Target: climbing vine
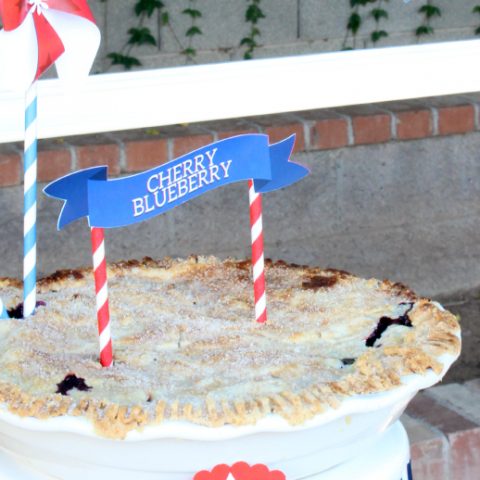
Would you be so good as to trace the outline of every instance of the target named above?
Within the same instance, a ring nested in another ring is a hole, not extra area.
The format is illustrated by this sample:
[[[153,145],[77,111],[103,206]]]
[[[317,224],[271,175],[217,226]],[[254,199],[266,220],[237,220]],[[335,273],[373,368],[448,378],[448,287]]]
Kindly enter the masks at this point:
[[[388,32],[381,27],[381,22],[388,19],[388,13],[385,9],[383,4],[389,0],[379,0],[377,6],[372,9],[370,13],[374,20],[375,24],[375,30],[371,31],[370,38],[373,44],[375,44],[383,38],[388,37]]]
[[[197,20],[202,17],[202,13],[197,9],[195,4],[197,0],[189,0],[189,6],[181,12],[182,14],[187,16],[190,20],[190,25],[186,31],[185,36],[188,42],[186,46],[181,52],[186,56],[187,60],[194,61],[194,56],[195,58],[197,52],[193,45],[194,39],[197,35],[202,35],[202,31],[197,24]]]
[[[181,52],[189,62],[193,62],[197,52],[194,46],[194,37],[202,34],[202,31],[198,25],[198,19],[202,17],[202,13],[196,6],[197,0],[187,0],[187,6],[181,13],[189,18],[190,24],[184,34],[186,41],[182,42],[172,26],[170,20],[170,14],[164,2],[160,0],[137,0],[132,10],[137,18],[136,25],[131,28],[127,31],[127,41],[119,52],[111,52],[107,54],[107,58],[111,61],[111,65],[122,65],[124,69],[128,70],[136,66],[141,66],[141,61],[133,54],[134,48],[149,45],[158,47],[158,43],[151,31],[149,27],[145,25],[146,20],[157,13],[159,20],[159,28],[168,28],[170,31]],[[108,0],[100,0],[105,3]]]
[[[250,29],[248,35],[241,39],[240,44],[241,47],[246,47],[243,57],[245,59],[251,59],[255,50],[258,46],[257,39],[261,34],[260,30],[258,27],[258,22],[266,17],[260,6],[261,0],[246,0],[249,1],[245,14],[245,21],[250,25]]]
[[[432,25],[432,20],[436,17],[441,17],[441,10],[438,6],[434,5],[432,0],[426,0],[428,1],[417,10],[423,17],[423,21],[421,25],[416,28],[415,33],[418,39],[424,36],[431,35],[434,33],[434,29]]]
[[[136,25],[127,31],[128,38],[120,52],[111,52],[107,54],[107,58],[111,60],[111,65],[122,65],[124,69],[128,70],[135,66],[141,66],[140,60],[132,54],[132,50],[136,47],[147,45],[157,46],[157,42],[150,29],[145,24],[146,19],[151,17],[155,12],[159,12],[163,20],[168,21],[168,12],[164,11],[165,7],[164,3],[160,0],[138,0],[134,6],[134,13],[138,19]],[[106,0],[102,0],[104,3]]]
[[[350,4],[351,12],[347,22],[346,28],[346,32],[342,47],[343,50],[347,50],[354,49],[356,46],[357,34],[362,24],[362,17],[360,13],[360,7],[366,3],[355,0],[350,0]]]
[[[187,63],[195,62],[197,52],[196,39],[203,34],[201,23],[203,17],[200,0],[177,0],[177,3],[183,2],[184,8],[178,13],[188,20],[188,26],[179,35],[177,27],[172,24],[169,8],[174,0],[135,0],[133,8],[135,25],[128,29],[126,42],[119,51],[107,53],[111,65],[121,65],[125,70],[142,65],[136,54],[136,48],[149,45],[159,48],[160,34],[157,39],[148,26],[148,19],[157,14],[159,29],[167,29],[178,47],[177,51],[183,54]],[[391,17],[387,8],[391,0],[343,0],[348,2],[350,9],[346,23],[346,30],[341,49],[348,50],[360,47],[376,46],[389,36],[387,25]],[[258,40],[261,36],[260,22],[267,17],[262,9],[261,0],[246,0],[246,7],[244,11],[244,20],[248,27],[248,33],[239,41],[238,46],[243,52],[243,59],[251,59],[260,45]],[[435,19],[442,16],[442,11],[435,0],[423,0],[417,10],[422,22],[413,30],[417,40],[435,34],[434,25]],[[480,17],[480,4],[473,8],[472,13]],[[475,35],[480,35],[480,24],[475,30]],[[405,4],[411,0],[404,0]]]
[[[388,32],[380,25],[389,18],[388,12],[385,8],[385,4],[390,0],[349,0],[351,11],[347,21],[346,32],[342,46],[343,51],[357,48],[358,33],[363,25],[369,17],[373,19],[374,25],[373,29],[369,35],[369,39],[374,46],[383,38],[388,37]],[[365,40],[363,47],[367,47],[367,41]],[[368,6],[373,7],[366,12]]]

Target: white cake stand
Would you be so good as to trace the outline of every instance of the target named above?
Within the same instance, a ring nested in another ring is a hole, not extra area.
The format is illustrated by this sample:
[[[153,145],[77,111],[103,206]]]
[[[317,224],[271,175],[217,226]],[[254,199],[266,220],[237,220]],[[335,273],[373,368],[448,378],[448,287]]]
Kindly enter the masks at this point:
[[[284,472],[288,480],[361,478],[347,475],[341,470],[351,464],[360,470],[366,461],[371,479],[372,470],[381,470],[380,480],[399,479],[408,459],[408,442],[397,420],[410,400],[418,390],[438,381],[438,375],[428,372],[425,376],[415,375],[404,379],[405,384],[391,391],[349,398],[338,408],[326,411],[300,427],[289,426],[284,420],[273,415],[253,426],[208,428],[183,422],[165,422],[157,426],[148,427],[142,432],[133,432],[124,440],[111,440],[98,437],[85,419],[63,417],[46,420],[20,418],[5,411],[0,411],[0,449],[9,454],[1,459],[5,465],[1,471],[8,469],[8,457],[15,459],[10,468],[21,466],[27,472],[31,470],[43,474],[44,478],[68,480],[103,480],[108,477],[122,480],[191,480],[196,471],[208,470],[221,463],[232,464],[242,460],[250,464],[261,463]],[[387,472],[391,466],[394,470],[391,477]],[[387,449],[385,454],[378,454],[379,449]]]
[[[343,480],[347,479],[366,480],[412,480],[408,473],[409,453],[409,444],[406,432],[401,423],[397,421],[372,445],[359,451],[356,457],[338,466],[321,473],[295,478],[288,478],[288,480]],[[0,480],[59,480],[59,477],[40,474],[27,466],[16,461],[14,457],[0,450]],[[68,480],[68,476],[61,479]]]
[[[226,426],[211,428],[182,421],[169,421],[146,427],[142,432],[130,431],[125,440],[112,440],[97,436],[90,422],[84,418],[64,416],[45,420],[19,417],[5,410],[0,410],[0,466],[1,475],[9,470],[16,471],[3,478],[25,480],[41,479],[84,480],[102,480],[109,478],[126,480],[191,480],[196,472],[210,469],[219,464],[232,464],[242,461],[252,464],[261,463],[284,472],[288,480],[343,480],[347,478],[390,480],[403,480],[405,466],[408,462],[408,441],[398,419],[414,395],[419,391],[440,381],[457,356],[445,354],[437,358],[443,365],[443,371],[438,374],[430,370],[424,375],[411,375],[402,377],[402,385],[386,392],[349,397],[336,409],[327,410],[299,426],[293,426],[277,415],[271,415],[250,426]],[[355,475],[348,474],[349,469],[355,469]],[[360,477],[360,471],[366,471],[365,477]]]

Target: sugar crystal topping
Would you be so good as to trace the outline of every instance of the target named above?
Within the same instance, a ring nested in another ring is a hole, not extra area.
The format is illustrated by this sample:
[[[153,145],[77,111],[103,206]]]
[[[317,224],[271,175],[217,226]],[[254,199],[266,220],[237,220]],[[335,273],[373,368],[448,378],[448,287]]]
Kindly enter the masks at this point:
[[[253,300],[250,268],[248,262],[193,257],[185,261],[127,262],[109,268],[109,297],[114,358],[113,368],[102,368],[98,361],[98,338],[96,328],[93,278],[90,271],[62,273],[40,282],[38,297],[47,304],[29,318],[0,323],[0,386],[14,385],[19,391],[12,402],[14,411],[39,416],[30,407],[43,398],[63,406],[59,413],[50,407],[53,414],[81,414],[96,405],[96,422],[100,426],[108,406],[116,406],[114,423],[120,418],[118,408],[123,408],[124,419],[137,412],[137,420],[127,429],[166,418],[182,418],[211,425],[226,423],[249,423],[274,410],[296,424],[316,413],[327,403],[333,406],[349,387],[355,393],[389,388],[399,383],[399,374],[438,367],[434,357],[442,351],[423,325],[423,311],[434,309],[431,304],[418,298],[404,287],[373,279],[367,280],[337,271],[268,263],[266,271],[268,294],[268,323],[260,325],[253,320]],[[371,346],[366,343],[382,318],[399,319],[407,316],[412,325],[391,322]],[[21,300],[21,290],[0,282],[0,295],[11,308]],[[89,389],[72,388],[62,397],[56,387],[70,374],[82,380]],[[401,348],[415,351],[410,368],[401,363]],[[435,312],[450,325],[440,330],[453,331],[458,328],[449,314],[445,316],[435,307]],[[451,334],[449,338],[451,349],[459,348]],[[126,432],[107,431],[110,436],[122,436]]]

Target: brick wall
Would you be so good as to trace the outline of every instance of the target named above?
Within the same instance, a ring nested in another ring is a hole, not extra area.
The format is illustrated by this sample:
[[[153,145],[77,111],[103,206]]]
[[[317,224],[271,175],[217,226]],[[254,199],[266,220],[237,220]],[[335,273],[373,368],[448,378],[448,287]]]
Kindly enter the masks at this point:
[[[411,454],[414,480],[472,480],[480,478],[480,378],[460,384],[455,383],[437,386],[420,393],[412,400],[401,419],[408,432],[411,445]]]
[[[295,153],[381,143],[392,141],[403,141],[480,131],[480,94],[436,98],[325,110],[301,112],[267,116],[148,129],[139,131],[118,132],[60,139],[39,141],[38,178],[40,182],[50,181],[69,172],[99,164],[108,164],[110,176],[131,173],[151,168],[210,142],[230,136],[245,133],[267,133],[273,143],[293,133],[297,135]],[[0,187],[19,185],[22,178],[22,144],[0,144]]]

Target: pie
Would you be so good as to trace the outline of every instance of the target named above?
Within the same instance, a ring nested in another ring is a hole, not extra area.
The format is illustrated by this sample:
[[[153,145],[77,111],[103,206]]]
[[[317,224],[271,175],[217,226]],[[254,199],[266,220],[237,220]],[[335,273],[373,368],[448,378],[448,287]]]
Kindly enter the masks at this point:
[[[60,271],[38,282],[38,306],[34,316],[0,321],[0,403],[16,415],[45,418],[68,415],[88,417],[100,436],[122,439],[132,430],[170,420],[182,420],[211,427],[252,424],[269,415],[279,415],[294,425],[299,425],[328,409],[337,407],[349,396],[389,390],[401,384],[403,375],[442,371],[441,354],[458,355],[460,349],[459,326],[456,317],[428,299],[420,298],[402,284],[372,279],[363,279],[343,271],[266,261],[268,322],[263,325],[254,321],[253,294],[250,262],[193,256],[187,259],[144,260],[122,262],[108,266],[108,282],[114,361],[113,368],[104,368],[99,364],[93,275],[90,269]],[[0,295],[12,316],[21,317],[21,284],[16,280],[0,279]]]

